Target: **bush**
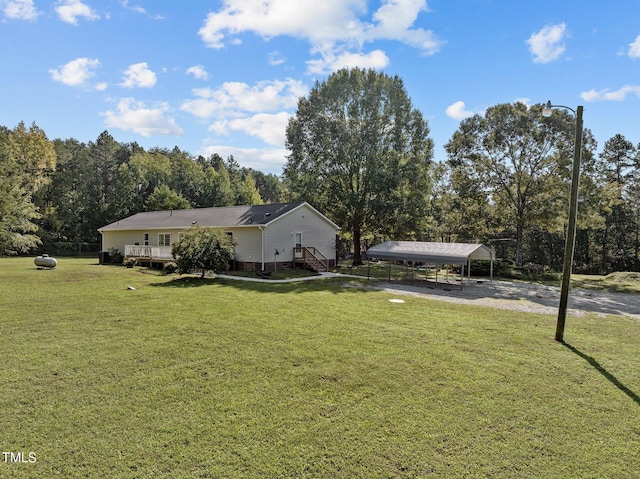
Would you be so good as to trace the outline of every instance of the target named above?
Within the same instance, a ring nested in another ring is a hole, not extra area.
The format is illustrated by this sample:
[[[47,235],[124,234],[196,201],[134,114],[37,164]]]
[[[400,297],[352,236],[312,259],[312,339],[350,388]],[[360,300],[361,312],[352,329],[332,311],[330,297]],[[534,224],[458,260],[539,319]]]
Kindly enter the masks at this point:
[[[511,260],[500,258],[494,260],[493,269],[494,276],[513,277],[519,277],[522,275],[517,272],[517,268],[515,262]],[[489,276],[491,269],[491,261],[486,260],[471,261],[471,274],[474,276]]]
[[[549,272],[545,272],[541,275],[540,279],[547,281],[560,281],[562,278],[562,274],[560,273]]]
[[[215,273],[228,270],[230,263],[233,258],[233,252],[234,244],[232,238],[223,230],[219,228],[193,228],[183,234],[182,238],[172,245],[172,255],[176,260],[179,273],[192,273],[199,272],[204,277],[206,272],[211,271]]]
[[[117,248],[110,248],[109,251],[109,261],[112,263],[121,263],[123,260],[123,256],[119,251]]]
[[[175,273],[178,269],[178,264],[174,262],[167,262],[169,263],[165,263],[164,262],[163,269],[166,274],[171,274]]]

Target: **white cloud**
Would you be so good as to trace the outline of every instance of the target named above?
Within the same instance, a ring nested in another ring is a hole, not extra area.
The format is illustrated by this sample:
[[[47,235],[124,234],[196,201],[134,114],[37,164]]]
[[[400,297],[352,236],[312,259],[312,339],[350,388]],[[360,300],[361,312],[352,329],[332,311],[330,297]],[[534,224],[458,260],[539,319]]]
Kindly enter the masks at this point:
[[[470,111],[465,109],[466,107],[464,101],[457,101],[446,108],[446,115],[456,120],[462,120],[469,117],[473,116],[474,113]]]
[[[281,53],[277,51],[274,51],[269,53],[269,60],[268,60],[270,65],[275,66],[285,63],[286,59],[285,57],[281,55]]]
[[[369,54],[362,53],[362,48],[365,43],[381,40],[394,40],[411,46],[428,55],[438,52],[444,43],[431,31],[413,27],[420,13],[427,11],[426,0],[382,0],[382,4],[371,16],[367,10],[368,2],[364,0],[272,0],[268,2],[261,0],[223,0],[223,6],[219,11],[208,14],[199,32],[202,39],[208,47],[219,49],[239,38],[238,33],[252,32],[266,39],[278,36],[288,36],[305,40],[310,43],[312,52],[321,55],[322,59],[311,64],[312,71],[324,70],[334,63],[326,59],[351,56],[360,60],[380,62],[380,58],[387,56],[378,50]]]
[[[87,81],[95,75],[95,71],[100,65],[99,59],[77,58],[62,66],[58,69],[50,69],[49,72],[54,80],[58,81],[66,85],[73,86],[81,86],[85,85]]]
[[[529,46],[529,50],[534,55],[533,63],[548,63],[556,60],[565,52],[565,45],[562,43],[566,36],[566,23],[562,23],[554,25],[546,26],[537,33],[532,34],[526,41]]]
[[[35,20],[40,13],[35,6],[33,0],[7,0],[5,4],[3,11],[6,17],[13,19],[30,20]]]
[[[232,132],[241,132],[249,136],[256,138],[269,145],[279,146],[284,145],[286,126],[292,110],[296,107],[299,99],[308,93],[308,87],[298,80],[289,78],[284,80],[264,81],[251,85],[239,82],[227,82],[215,89],[208,88],[194,89],[193,92],[196,98],[183,102],[181,109],[199,118],[205,119],[216,118],[209,127],[209,131],[221,135],[228,135]]]
[[[346,52],[336,54],[332,52],[326,52],[322,54],[322,58],[317,60],[310,60],[307,62],[309,74],[326,74],[346,67],[351,68],[357,67],[364,68],[382,69],[389,64],[389,59],[383,51],[379,50],[375,50],[367,54],[362,54]]]
[[[366,0],[324,0],[320,3],[316,0],[274,0],[267,2],[260,0],[223,0],[223,8],[218,12],[209,13],[199,33],[206,45],[213,48],[223,48],[225,37],[247,31],[251,31],[265,38],[284,35],[307,39],[315,43],[328,39],[333,40],[362,35],[362,25],[357,16],[366,12]]]
[[[203,148],[199,154],[205,157],[217,154],[224,158],[227,158],[232,155],[236,161],[243,166],[264,172],[272,172],[276,174],[280,174],[286,161],[286,157],[289,153],[285,148],[279,149],[266,148],[262,149],[254,148],[238,148],[230,146],[220,145],[210,145]]]
[[[123,7],[123,8],[136,12],[136,13],[145,14],[147,13],[145,9],[142,7],[138,5],[129,5],[129,0],[121,0],[120,3]]]
[[[211,125],[209,131],[222,135],[228,135],[230,130],[242,132],[250,136],[258,138],[270,145],[279,146],[284,145],[286,128],[289,119],[291,115],[285,111],[275,114],[262,113],[247,117],[228,120],[220,120]]]
[[[123,81],[119,85],[126,88],[142,87],[143,88],[151,88],[156,84],[157,80],[156,74],[148,68],[148,64],[145,62],[130,65],[128,69],[124,73]]]
[[[635,41],[630,44],[629,52],[628,53],[629,57],[634,58],[640,58],[640,35],[638,35],[635,40]]]
[[[604,89],[598,91],[593,89],[589,91],[580,93],[580,95],[583,100],[591,102],[596,101],[624,101],[629,94],[634,94],[640,98],[640,85],[633,86],[631,85],[627,85],[617,90]]]
[[[146,137],[157,135],[168,135],[179,136],[183,134],[183,130],[176,124],[174,119],[164,115],[168,110],[168,105],[165,103],[160,103],[151,108],[147,108],[143,102],[136,101],[132,98],[124,98],[119,101],[116,111],[110,110],[104,113],[105,119],[105,125],[109,128],[116,128],[127,131],[132,131]]]
[[[166,18],[161,15],[152,15],[147,12],[146,9],[139,5],[130,5],[128,0],[120,0],[121,6],[126,9],[132,11],[136,13],[145,15],[156,20],[163,20]]]
[[[78,25],[77,21],[80,16],[88,20],[96,20],[100,18],[90,7],[78,0],[58,0],[55,10],[61,20],[74,25]]]
[[[207,80],[208,78],[208,74],[203,65],[197,65],[188,68],[187,71],[188,74],[192,74],[196,79]]]
[[[411,28],[416,21],[419,14],[424,11],[428,11],[426,0],[384,0],[378,10],[373,15],[373,19],[377,22],[367,31],[367,37],[372,40],[383,39],[396,40],[421,50],[426,54],[433,54],[438,52],[442,45],[442,41],[436,37],[432,31],[419,28],[415,29]]]
[[[198,98],[186,101],[182,104],[181,109],[201,118],[211,118],[215,116],[235,117],[244,116],[249,113],[271,112],[295,107],[300,97],[307,94],[308,88],[300,81],[289,78],[285,80],[266,81],[258,82],[253,86],[240,82],[225,82],[218,89],[201,88],[192,90]]]

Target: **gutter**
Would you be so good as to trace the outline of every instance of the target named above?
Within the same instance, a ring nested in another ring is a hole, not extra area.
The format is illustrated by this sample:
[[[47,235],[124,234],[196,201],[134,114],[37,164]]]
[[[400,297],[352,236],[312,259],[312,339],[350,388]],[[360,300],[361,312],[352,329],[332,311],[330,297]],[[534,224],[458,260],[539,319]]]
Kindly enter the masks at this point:
[[[261,271],[265,271],[265,251],[264,253],[265,245],[265,226],[259,225],[258,228],[260,229],[261,233]]]

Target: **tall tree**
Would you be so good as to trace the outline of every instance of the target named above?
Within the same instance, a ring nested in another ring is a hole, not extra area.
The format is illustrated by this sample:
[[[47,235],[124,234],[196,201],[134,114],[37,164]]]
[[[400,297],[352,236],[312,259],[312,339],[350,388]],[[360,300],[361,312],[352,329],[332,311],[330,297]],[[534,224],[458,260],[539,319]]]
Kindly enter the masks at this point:
[[[206,167],[204,174],[205,176],[202,195],[203,206],[207,207],[216,206],[230,206],[234,204],[234,193],[231,184],[230,178],[227,170],[222,163],[217,169],[213,166]]]
[[[50,174],[55,167],[56,157],[54,148],[44,132],[34,122],[28,130],[22,122],[11,131],[3,127],[0,131],[0,254],[17,254],[27,252],[40,244],[36,222],[41,216],[33,196],[37,194],[50,182]]]
[[[191,206],[189,202],[185,197],[171,189],[166,185],[161,185],[155,189],[149,198],[147,211],[159,211],[170,210],[191,209]]]
[[[515,258],[518,265],[523,264],[525,231],[535,225],[548,230],[561,230],[567,197],[567,189],[563,182],[568,176],[571,163],[574,119],[564,111],[555,111],[552,118],[543,118],[541,114],[542,105],[527,106],[519,102],[513,104],[503,104],[490,107],[483,116],[477,114],[462,121],[459,128],[445,147],[448,154],[448,162],[456,174],[468,177],[474,185],[479,185],[500,214],[504,231],[513,234],[515,241]],[[586,131],[584,144],[589,154],[592,147],[591,135]]]
[[[608,192],[606,208],[602,208],[603,224],[599,231],[599,235],[601,246],[601,272],[618,271],[623,271],[631,268],[635,265],[636,259],[633,234],[636,229],[637,214],[632,207],[632,187],[633,169],[638,152],[633,144],[622,135],[617,134],[605,142],[604,148],[598,156],[600,160],[597,164],[596,169],[602,191]]]
[[[83,200],[86,183],[93,173],[89,169],[89,157],[86,145],[74,139],[62,140],[56,139],[53,143],[57,159],[55,171],[52,175],[52,181],[44,190],[40,196],[40,208],[44,210],[41,223],[42,237],[46,247],[61,243],[75,243],[86,241],[81,236],[82,226],[87,216],[90,205],[86,204]]]
[[[284,201],[285,197],[285,189],[281,180],[275,174],[266,174],[252,169],[248,169],[255,181],[255,184],[259,194],[263,201],[267,203],[278,203]]]
[[[364,234],[382,232],[390,236],[404,237],[415,234],[420,228],[419,219],[424,218],[428,204],[429,182],[429,171],[433,154],[433,141],[428,137],[429,128],[421,113],[413,107],[401,79],[371,70],[343,69],[333,74],[324,82],[316,82],[307,97],[300,98],[295,116],[290,119],[286,132],[286,146],[291,151],[284,169],[284,176],[293,196],[308,201],[319,208],[352,235],[355,265],[362,263],[361,241]]]
[[[205,181],[204,171],[200,163],[194,161],[190,154],[175,147],[172,151],[167,154],[171,164],[171,181],[169,185],[171,189],[185,197],[193,206],[199,207],[203,205],[202,195]]]
[[[243,176],[244,176],[239,186],[238,193],[236,200],[236,204],[243,205],[256,205],[263,204],[263,201],[259,193],[254,179],[250,172],[246,171]]]
[[[114,207],[117,203],[112,196],[116,193],[115,183],[121,165],[129,161],[133,149],[119,143],[105,130],[100,134],[95,142],[90,142],[88,146],[89,158],[89,168],[86,173],[88,177],[85,186],[84,196],[82,200],[88,208],[83,230],[84,241],[93,242],[98,242],[99,236],[97,229],[105,224],[119,219],[119,212]]]
[[[135,153],[130,159],[127,165],[128,169],[122,171],[119,173],[130,175],[137,193],[138,211],[146,210],[148,201],[151,194],[160,186],[169,184],[172,176],[171,162],[164,152],[160,150],[153,150],[149,152],[144,151]],[[125,182],[124,177],[121,181]]]

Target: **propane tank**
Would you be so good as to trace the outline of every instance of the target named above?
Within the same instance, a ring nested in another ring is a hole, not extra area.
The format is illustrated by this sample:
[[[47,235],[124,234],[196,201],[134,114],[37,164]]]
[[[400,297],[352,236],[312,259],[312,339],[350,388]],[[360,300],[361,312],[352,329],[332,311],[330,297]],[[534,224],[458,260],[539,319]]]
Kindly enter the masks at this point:
[[[47,254],[43,254],[43,255],[36,257],[34,260],[35,265],[39,267],[40,268],[46,268],[51,269],[56,267],[57,265],[57,261],[55,258],[51,257]]]

